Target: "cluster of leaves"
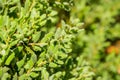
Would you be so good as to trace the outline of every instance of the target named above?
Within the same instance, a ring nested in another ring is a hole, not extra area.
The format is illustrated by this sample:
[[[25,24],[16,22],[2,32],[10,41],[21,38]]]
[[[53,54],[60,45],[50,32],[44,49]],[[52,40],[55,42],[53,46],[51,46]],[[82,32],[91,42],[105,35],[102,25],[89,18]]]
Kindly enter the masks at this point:
[[[84,22],[84,26],[85,30],[81,32],[77,38],[75,44],[78,45],[73,48],[74,52],[79,53],[80,53],[81,57],[83,55],[86,60],[93,66],[93,71],[95,72],[96,76],[94,76],[94,80],[119,80],[120,78],[120,52],[117,53],[119,54],[114,54],[115,52],[112,52],[113,54],[107,53],[106,52],[106,47],[111,46],[111,44],[115,44],[118,39],[119,41],[120,37],[120,4],[119,6],[120,0],[75,0],[75,5],[72,10],[71,15],[80,19],[80,21]],[[120,49],[119,44],[118,42],[118,49]]]
[[[94,74],[91,70],[90,64],[83,59],[83,56],[82,56],[78,54],[73,50],[76,45],[72,43],[74,43],[76,38],[80,32],[82,30],[78,27],[82,25],[81,24],[78,19],[73,20],[74,18],[70,16],[65,17],[69,19],[70,19],[68,23],[70,24],[66,24],[68,20],[64,20],[65,15],[59,13],[65,12],[70,13],[70,8],[73,4],[73,0],[0,0],[0,79],[3,80],[33,80],[31,79],[40,80],[87,80],[91,79]],[[58,27],[57,24],[61,24]]]

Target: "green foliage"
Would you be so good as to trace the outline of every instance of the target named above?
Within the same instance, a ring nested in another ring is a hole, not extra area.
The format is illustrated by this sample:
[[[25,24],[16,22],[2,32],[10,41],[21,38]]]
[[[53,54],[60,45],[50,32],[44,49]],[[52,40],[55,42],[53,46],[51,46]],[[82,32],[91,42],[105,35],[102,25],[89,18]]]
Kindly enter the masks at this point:
[[[71,6],[73,6],[73,1],[71,0],[18,0],[1,0],[0,3],[0,79],[3,80],[33,80],[31,79],[40,80],[87,80],[91,79],[94,74],[90,65],[86,60],[84,60],[82,56],[76,56],[77,53],[74,53],[73,50],[76,45],[74,43],[76,38],[81,31],[80,27],[83,24],[79,22],[79,19],[75,19],[71,16],[67,16],[63,13],[67,13],[70,14]],[[58,27],[57,24],[61,24]]]
[[[76,41],[74,44],[78,45],[74,47],[73,52],[79,53],[84,56],[85,61],[86,60],[91,64],[96,75],[94,76],[94,80],[119,80],[120,78],[120,72],[119,74],[120,68],[120,55],[120,51],[117,55],[113,53],[114,54],[107,54],[106,51],[106,47],[110,46],[116,43],[115,42],[115,41],[120,40],[120,4],[119,6],[120,0],[75,0],[75,5],[72,10],[71,13],[71,15],[80,19],[80,21],[84,23],[84,26],[85,30],[81,32],[77,38],[76,37]],[[120,47],[118,47],[119,48],[120,50]]]
[[[119,0],[0,0],[0,80],[58,80],[120,80],[120,54],[119,48],[120,50],[119,43],[118,48],[118,54],[113,54],[116,52],[109,53],[109,55],[106,51],[107,47],[116,45],[116,41],[120,41],[120,14],[120,9]]]

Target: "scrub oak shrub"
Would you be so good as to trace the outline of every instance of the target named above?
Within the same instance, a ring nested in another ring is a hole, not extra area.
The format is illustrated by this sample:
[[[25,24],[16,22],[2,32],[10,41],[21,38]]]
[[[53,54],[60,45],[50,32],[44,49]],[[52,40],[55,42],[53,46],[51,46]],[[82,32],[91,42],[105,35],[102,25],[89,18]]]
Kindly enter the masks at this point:
[[[81,53],[79,54],[82,56],[84,56],[84,60],[85,59],[93,66],[93,70],[95,73],[94,80],[119,80],[120,78],[120,50],[119,44],[120,36],[120,4],[119,6],[120,0],[82,0],[76,0],[74,1],[75,5],[72,10],[71,13],[72,16],[79,18],[80,21],[84,23],[83,27],[86,29],[80,33],[76,39],[76,40],[75,44],[78,45],[74,47],[75,52]]]
[[[78,35],[82,32],[80,28],[83,24],[77,19],[73,19],[75,18],[71,16],[71,6],[73,6],[73,1],[71,0],[0,0],[0,79],[3,80],[90,80],[94,74],[90,65],[87,61],[83,59],[83,57],[73,50],[76,45],[73,43],[77,42],[75,40]]]

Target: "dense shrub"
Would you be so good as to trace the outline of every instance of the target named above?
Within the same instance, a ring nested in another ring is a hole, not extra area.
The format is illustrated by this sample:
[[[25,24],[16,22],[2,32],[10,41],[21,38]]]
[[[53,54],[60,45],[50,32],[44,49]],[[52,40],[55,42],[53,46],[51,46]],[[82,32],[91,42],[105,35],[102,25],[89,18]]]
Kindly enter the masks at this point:
[[[90,65],[84,58],[84,57],[77,52],[74,48],[76,48],[78,45],[74,43],[76,43],[76,37],[82,32],[80,28],[81,25],[82,27],[82,23],[80,23],[79,19],[77,19],[71,15],[71,6],[73,6],[73,1],[71,0],[0,0],[0,76],[1,80],[90,80],[94,74]]]
[[[119,6],[120,0],[0,0],[0,80],[119,80],[120,78],[120,35],[120,4]]]

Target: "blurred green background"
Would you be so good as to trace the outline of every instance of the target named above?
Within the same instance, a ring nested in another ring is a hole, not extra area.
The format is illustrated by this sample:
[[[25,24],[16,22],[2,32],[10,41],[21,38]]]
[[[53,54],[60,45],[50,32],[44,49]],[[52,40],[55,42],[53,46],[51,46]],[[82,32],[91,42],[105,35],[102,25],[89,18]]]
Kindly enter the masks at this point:
[[[120,80],[120,56],[119,52],[120,46],[120,9],[120,0],[74,0],[75,4],[76,5],[72,8],[71,15],[75,18],[79,18],[80,21],[84,23],[84,25],[80,28],[84,28],[83,32],[82,30],[81,32],[76,39],[76,42],[73,43],[77,45],[78,46],[74,46],[73,52],[79,53],[81,54],[77,54],[74,56],[80,55],[84,56],[84,60],[85,59],[90,63],[93,68],[93,70],[95,73],[94,80]]]

